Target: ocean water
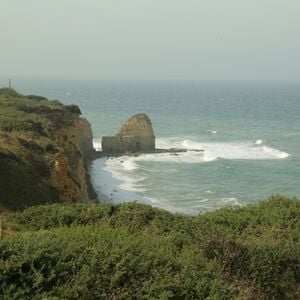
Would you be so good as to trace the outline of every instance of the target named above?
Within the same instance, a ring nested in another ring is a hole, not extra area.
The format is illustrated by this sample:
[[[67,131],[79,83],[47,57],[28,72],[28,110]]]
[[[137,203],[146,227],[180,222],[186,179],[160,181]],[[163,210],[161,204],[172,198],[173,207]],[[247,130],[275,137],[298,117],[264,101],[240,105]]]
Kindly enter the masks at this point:
[[[92,180],[96,190],[106,195],[110,202],[117,203],[128,201],[142,202],[174,212],[196,214],[228,205],[243,205],[256,202],[275,194],[283,194],[289,196],[300,196],[300,83],[273,82],[214,82],[130,81],[20,80],[15,82],[16,87],[20,92],[41,94],[53,99],[59,99],[65,103],[75,103],[80,106],[84,116],[91,122],[94,134],[94,144],[97,149],[101,149],[101,136],[106,135],[114,135],[124,121],[134,113],[145,112],[151,118],[156,137],[156,145],[160,148],[186,148],[187,152],[178,155],[164,154],[149,154],[136,157],[123,157],[96,160],[91,167]]]

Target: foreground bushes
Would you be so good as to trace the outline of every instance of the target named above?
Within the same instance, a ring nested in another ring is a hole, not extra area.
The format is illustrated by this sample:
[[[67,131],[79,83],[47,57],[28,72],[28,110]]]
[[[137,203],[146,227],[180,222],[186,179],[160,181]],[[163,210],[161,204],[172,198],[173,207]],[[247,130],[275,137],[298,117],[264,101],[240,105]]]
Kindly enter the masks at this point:
[[[209,296],[214,297],[221,294],[223,298],[229,298],[230,294],[228,288],[217,279],[213,271],[209,270],[209,264],[196,249],[182,249],[176,245],[170,237],[145,234],[133,234],[124,229],[99,228],[91,225],[83,227],[61,228],[33,235],[5,239],[2,243],[0,248],[2,259],[0,266],[2,273],[2,289],[4,297],[10,299],[14,297],[31,298],[34,294],[38,298],[42,296],[56,296],[62,298],[94,299],[99,298],[107,299],[117,297],[135,299],[149,298],[156,299],[160,297],[167,298],[175,297],[201,299]]]
[[[184,217],[139,204],[107,205],[53,205],[32,207],[22,212],[5,215],[3,223],[3,234],[0,245],[0,298],[10,299],[201,299],[297,299],[300,295],[300,205],[298,200],[284,198],[277,196],[256,205],[237,209],[224,209],[197,217]]]

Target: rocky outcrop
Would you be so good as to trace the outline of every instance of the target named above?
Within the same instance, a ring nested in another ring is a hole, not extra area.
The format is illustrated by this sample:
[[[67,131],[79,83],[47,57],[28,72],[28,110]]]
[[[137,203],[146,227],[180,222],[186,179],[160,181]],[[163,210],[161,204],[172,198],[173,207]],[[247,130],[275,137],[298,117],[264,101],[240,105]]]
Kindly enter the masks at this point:
[[[79,122],[79,144],[83,155],[86,159],[90,159],[94,157],[95,151],[94,147],[93,146],[93,135],[90,123],[85,119],[80,117]]]
[[[75,106],[66,106],[56,101],[49,101],[43,98],[33,99],[18,94],[4,98],[0,95],[0,209],[17,209],[32,205],[55,202],[80,202],[96,200],[97,196],[92,187],[88,172],[88,163],[94,156],[91,127],[87,120],[80,117],[80,109]]]
[[[60,201],[65,202],[78,202],[91,200],[91,198],[95,198],[95,194],[91,186],[87,169],[87,161],[93,157],[94,151],[92,141],[93,138],[90,124],[86,119],[81,118],[77,118],[74,122],[73,126],[62,128],[57,132],[56,137],[59,146],[61,146],[62,150],[55,154],[51,164],[52,166],[52,176],[51,183],[58,189]]]
[[[150,118],[144,113],[140,113],[133,116],[126,121],[115,136],[107,136],[102,138],[102,151],[105,153],[114,153],[137,152],[146,152],[155,150],[155,137]]]

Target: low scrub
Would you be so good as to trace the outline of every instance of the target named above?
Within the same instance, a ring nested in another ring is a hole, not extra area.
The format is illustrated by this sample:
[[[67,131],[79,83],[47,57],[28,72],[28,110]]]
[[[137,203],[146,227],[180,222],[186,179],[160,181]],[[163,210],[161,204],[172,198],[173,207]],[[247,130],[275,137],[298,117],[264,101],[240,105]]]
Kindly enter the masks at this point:
[[[176,215],[144,205],[129,203],[116,206],[108,204],[84,204],[62,205],[56,204],[32,207],[20,212],[3,214],[2,238],[0,242],[0,295],[5,299],[177,299],[300,299],[300,202],[296,199],[292,199],[276,196],[255,205],[242,208],[223,209],[195,217]]]

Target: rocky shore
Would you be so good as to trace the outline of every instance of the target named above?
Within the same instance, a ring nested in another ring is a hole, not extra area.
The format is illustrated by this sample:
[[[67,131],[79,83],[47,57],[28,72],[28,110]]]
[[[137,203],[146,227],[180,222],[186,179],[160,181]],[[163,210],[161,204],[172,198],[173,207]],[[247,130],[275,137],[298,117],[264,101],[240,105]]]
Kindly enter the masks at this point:
[[[95,151],[94,156],[95,159],[99,158],[108,157],[119,157],[124,155],[127,156],[132,156],[136,157],[142,155],[153,154],[157,154],[168,153],[171,155],[179,155],[179,153],[184,153],[188,151],[191,151],[203,153],[204,151],[205,150],[193,149],[189,149],[189,150],[182,148],[176,148],[162,149],[158,148],[151,151],[136,152],[128,151],[124,153],[113,153],[101,151]]]

